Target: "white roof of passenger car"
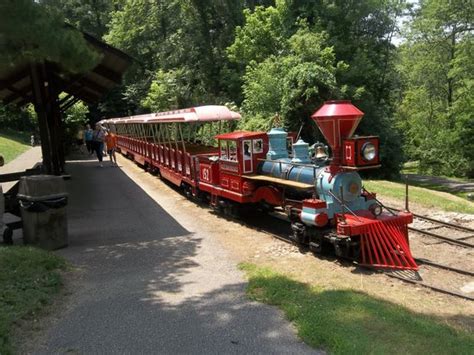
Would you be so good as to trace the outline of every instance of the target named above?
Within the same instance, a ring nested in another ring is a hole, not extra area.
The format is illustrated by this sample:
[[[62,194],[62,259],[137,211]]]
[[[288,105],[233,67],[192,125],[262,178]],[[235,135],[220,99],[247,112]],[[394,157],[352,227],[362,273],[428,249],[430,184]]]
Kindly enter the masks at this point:
[[[130,116],[119,118],[113,118],[100,121],[101,124],[108,123],[114,124],[133,123],[182,123],[201,122],[224,121],[238,120],[242,117],[239,113],[232,111],[225,106],[217,105],[208,105],[202,106],[178,110]]]

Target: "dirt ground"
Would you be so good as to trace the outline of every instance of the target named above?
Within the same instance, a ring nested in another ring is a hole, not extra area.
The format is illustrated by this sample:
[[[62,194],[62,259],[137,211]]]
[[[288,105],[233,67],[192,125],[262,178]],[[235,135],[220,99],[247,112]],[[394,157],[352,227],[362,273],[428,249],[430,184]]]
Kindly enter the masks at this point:
[[[188,200],[171,187],[156,177],[143,171],[140,167],[120,156],[118,160],[124,172],[128,175],[148,193],[152,191],[156,201],[172,215],[186,214],[195,220],[196,227],[221,243],[236,262],[250,262],[262,266],[268,266],[297,280],[327,289],[349,289],[364,292],[374,297],[386,300],[403,306],[415,312],[432,315],[451,325],[474,331],[474,302],[435,292],[428,289],[390,278],[379,272],[358,268],[357,266],[332,259],[317,258],[312,253],[302,253],[295,247],[277,239],[266,233],[249,228],[235,221],[230,221],[213,213],[211,209],[196,204]],[[431,258],[437,262],[454,263],[462,259],[466,267],[472,268],[472,252],[462,248],[440,244],[435,240],[430,240],[430,246],[422,237],[414,236],[411,241],[414,255],[423,252],[422,257]],[[466,276],[459,277],[445,271],[433,270],[423,266],[420,270],[420,277],[444,281],[455,289],[474,281]],[[474,216],[428,211],[413,204],[411,209],[421,214],[461,221],[468,226],[474,227]],[[402,202],[381,198],[388,205],[402,207]],[[443,255],[444,260],[434,258]],[[473,289],[469,295],[474,296]]]

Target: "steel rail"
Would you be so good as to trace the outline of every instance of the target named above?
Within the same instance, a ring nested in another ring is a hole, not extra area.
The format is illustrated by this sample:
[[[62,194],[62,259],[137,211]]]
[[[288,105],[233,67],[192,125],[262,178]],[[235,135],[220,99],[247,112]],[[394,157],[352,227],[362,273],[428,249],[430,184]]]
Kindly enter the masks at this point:
[[[414,258],[414,260],[420,264],[428,265],[431,266],[450,271],[465,275],[472,276],[474,277],[474,272],[472,272],[465,270],[456,268],[446,265],[437,263],[427,259],[421,258]]]
[[[390,277],[398,279],[402,281],[425,287],[437,292],[468,300],[474,301],[473,297],[432,285],[419,281],[407,279],[395,274],[391,274],[385,271],[384,274]],[[291,238],[278,235],[274,233],[265,230],[259,227],[254,226],[250,223],[229,216],[225,216],[225,217],[246,227],[261,232],[284,242],[289,243],[295,245],[294,241]],[[436,263],[426,259],[420,258],[415,258],[416,261],[423,264],[470,276],[474,276],[474,273],[464,270],[455,268],[445,265]],[[271,214],[272,217],[284,220],[283,218],[275,215]],[[353,261],[351,262],[355,265],[360,266],[357,262]],[[303,245],[304,247],[308,247],[308,245]]]
[[[420,286],[431,289],[438,292],[445,294],[472,301],[474,301],[474,297],[473,297],[466,295],[453,291],[452,291],[439,287],[425,283],[425,282],[407,279],[401,276],[395,274],[385,273],[388,276],[406,282]]]
[[[452,244],[455,244],[467,247],[474,248],[474,244],[469,243],[456,239],[442,236],[425,230],[419,229],[412,227],[408,227],[409,230],[415,231],[422,234],[448,242]]]
[[[384,274],[390,277],[398,279],[402,281],[428,288],[434,291],[464,299],[474,301],[474,298],[457,292],[452,291],[439,287],[427,284],[423,282],[407,279],[402,277],[398,275],[392,274],[385,272]],[[246,227],[263,233],[277,239],[282,241],[288,243],[295,245],[294,241],[288,237],[281,236],[257,226],[254,226],[250,223],[246,222],[241,219],[236,218],[216,211],[216,213],[222,216],[228,220],[232,221]],[[463,270],[452,268],[448,266],[432,262],[425,259],[414,259],[420,261],[424,264],[446,269],[450,271],[463,273],[467,275],[471,275],[472,273]],[[289,217],[283,216],[278,216],[271,214],[272,217],[287,221]],[[201,204],[197,202],[198,205],[207,206],[206,204]],[[357,263],[353,261],[354,264],[360,267]],[[303,245],[306,247],[309,245]]]
[[[474,229],[467,227],[443,221],[424,216],[411,212],[414,216],[420,219],[423,219],[431,222],[440,224],[460,230],[474,233]],[[395,211],[400,212],[401,210],[391,207],[387,206],[387,208]]]

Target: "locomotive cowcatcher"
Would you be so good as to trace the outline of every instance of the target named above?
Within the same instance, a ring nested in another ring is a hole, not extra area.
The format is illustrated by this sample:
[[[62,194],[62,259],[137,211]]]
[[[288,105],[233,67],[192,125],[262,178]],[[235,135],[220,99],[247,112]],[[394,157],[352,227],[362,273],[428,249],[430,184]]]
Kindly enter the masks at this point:
[[[407,226],[414,217],[407,211],[398,213],[384,212],[374,193],[365,191],[358,170],[380,168],[378,137],[353,135],[364,114],[348,101],[328,101],[311,116],[319,128],[331,149],[331,159],[323,144],[317,145],[315,154],[311,157],[309,145],[300,139],[295,142],[295,135],[287,133],[281,128],[274,128],[267,132],[232,131],[232,123],[240,118],[239,114],[221,106],[202,106],[189,109],[104,120],[100,123],[117,133],[119,150],[146,168],[159,172],[161,177],[182,188],[188,195],[208,200],[212,206],[231,213],[242,206],[284,212],[290,221],[293,233],[291,237],[295,243],[306,245],[317,254],[332,250],[338,256],[351,259],[362,265],[378,268],[418,270],[410,251]],[[226,125],[228,133],[222,133]]]

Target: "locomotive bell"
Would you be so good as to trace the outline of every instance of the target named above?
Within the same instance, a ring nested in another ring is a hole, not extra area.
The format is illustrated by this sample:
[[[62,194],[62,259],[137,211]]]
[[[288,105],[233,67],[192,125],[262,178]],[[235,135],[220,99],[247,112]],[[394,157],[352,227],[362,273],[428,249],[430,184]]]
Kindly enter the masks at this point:
[[[316,147],[315,158],[318,159],[324,159],[328,156],[323,146],[318,146]]]

